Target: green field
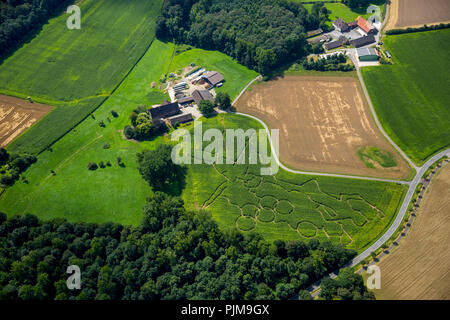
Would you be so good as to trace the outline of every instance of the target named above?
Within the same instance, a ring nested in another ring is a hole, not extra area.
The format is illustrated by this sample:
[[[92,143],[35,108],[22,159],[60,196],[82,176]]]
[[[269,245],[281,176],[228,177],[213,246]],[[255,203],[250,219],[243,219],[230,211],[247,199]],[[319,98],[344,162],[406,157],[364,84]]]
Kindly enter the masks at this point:
[[[161,75],[169,73],[171,60],[175,46],[171,43],[165,43],[155,40],[149,50],[136,67],[109,99],[94,113],[95,120],[90,116],[53,146],[50,151],[45,151],[39,155],[37,163],[27,170],[26,174],[29,184],[19,182],[5,192],[0,199],[0,210],[9,214],[18,213],[32,213],[44,219],[62,216],[74,221],[104,222],[111,221],[137,225],[140,221],[142,208],[146,198],[151,192],[150,188],[140,176],[136,168],[136,154],[145,148],[153,148],[160,143],[167,142],[167,138],[159,137],[153,141],[138,144],[124,140],[120,131],[129,123],[129,115],[136,106],[142,104],[150,105],[159,103],[169,97],[156,89],[151,89],[150,84],[159,80]],[[207,67],[221,71],[228,80],[220,90],[229,91],[232,98],[236,97],[239,88],[243,88],[257,74],[238,64],[229,57],[213,51],[195,50]],[[110,161],[112,166],[92,172],[86,169],[88,162]],[[174,64],[184,65],[182,54],[174,59]],[[125,164],[125,168],[119,167],[116,160],[119,155]],[[120,117],[114,118],[111,114],[111,110],[118,112]],[[98,121],[104,121],[106,127],[102,128],[98,125]],[[111,145],[109,149],[102,149],[107,142]],[[55,176],[51,175],[51,170],[56,172]],[[174,194],[182,191],[175,189]]]
[[[148,1],[132,0],[126,2],[119,0],[86,0],[81,3],[81,30],[68,30],[66,24],[67,14],[63,14],[49,21],[37,36],[17,51],[0,65],[0,93],[26,98],[31,95],[36,101],[57,107],[53,112],[9,146],[9,150],[18,151],[39,152],[62,135],[85,117],[101,103],[122,80],[150,45],[154,37],[154,22],[160,11],[163,0]]]
[[[394,64],[377,67],[368,67],[361,70],[362,74],[378,116],[385,130],[392,138],[408,155],[415,162],[419,164],[438,151],[450,145],[450,114],[449,110],[450,92],[450,77],[448,73],[450,69],[450,57],[448,53],[450,49],[450,29],[384,37],[385,46],[393,56]]]
[[[297,175],[280,170],[275,176],[261,176],[258,165],[216,165],[212,167],[208,165],[193,165],[189,167],[183,198],[188,207],[194,209],[204,209],[210,211],[221,228],[236,228],[243,232],[256,231],[264,235],[266,239],[272,241],[278,239],[290,240],[295,239],[328,239],[345,244],[360,252],[382,234],[390,224],[403,198],[404,186],[386,183],[359,180]],[[237,128],[261,128],[260,124],[254,120],[240,116],[222,114],[204,122],[203,127],[224,129]]]

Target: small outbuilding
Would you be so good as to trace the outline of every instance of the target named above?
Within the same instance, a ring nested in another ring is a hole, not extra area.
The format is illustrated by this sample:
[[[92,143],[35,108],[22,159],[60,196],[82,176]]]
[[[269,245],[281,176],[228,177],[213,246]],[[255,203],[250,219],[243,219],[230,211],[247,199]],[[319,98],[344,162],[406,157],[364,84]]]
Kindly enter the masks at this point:
[[[377,50],[374,48],[360,48],[356,49],[359,61],[378,61],[380,57],[379,56]]]
[[[358,48],[363,46],[371,44],[376,42],[374,35],[370,34],[372,35],[365,36],[352,40],[351,43],[354,47]]]
[[[162,119],[170,117],[180,113],[181,111],[177,102],[174,103],[170,103],[161,105],[157,107],[152,108],[148,111],[151,116],[152,120],[154,124],[158,124],[162,122]]]
[[[167,118],[167,120],[172,127],[179,123],[184,123],[189,122],[193,120],[192,114],[190,113],[183,113],[181,114],[180,114]]]
[[[340,18],[337,18],[333,23],[333,25],[336,29],[337,31],[342,32],[348,32],[350,30],[349,26],[345,21]]]
[[[342,46],[343,45],[348,41],[346,37],[342,36],[340,36],[337,40],[329,42],[324,45],[325,49],[330,50],[335,49]]]
[[[202,76],[202,78],[212,86],[215,86],[219,84],[224,82],[225,79],[224,78],[221,74],[215,71],[211,71]]]
[[[189,97],[184,97],[177,100],[180,105],[188,104],[194,102],[194,98],[191,96],[187,96]]]
[[[206,90],[195,90],[192,94],[192,96],[196,104],[199,105],[201,101],[206,100],[213,102],[215,102],[214,101],[213,97],[210,92]]]

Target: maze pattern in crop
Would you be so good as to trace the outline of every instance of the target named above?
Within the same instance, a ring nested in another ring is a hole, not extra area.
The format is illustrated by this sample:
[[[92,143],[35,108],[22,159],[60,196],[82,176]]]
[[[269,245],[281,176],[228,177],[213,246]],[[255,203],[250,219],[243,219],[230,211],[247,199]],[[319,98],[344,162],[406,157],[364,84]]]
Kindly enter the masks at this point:
[[[297,233],[300,239],[330,239],[345,244],[351,244],[353,240],[352,236],[360,232],[362,227],[375,219],[381,219],[385,218],[385,213],[359,194],[349,193],[332,194],[322,189],[317,179],[313,177],[299,183],[284,180],[278,176],[260,176],[256,166],[233,166],[232,168],[223,166],[214,166],[216,172],[222,176],[224,180],[207,198],[201,206],[205,209],[209,209],[215,212],[220,212],[220,222],[229,225],[234,225],[239,231],[248,232],[254,230],[265,233],[269,230],[278,230]]]

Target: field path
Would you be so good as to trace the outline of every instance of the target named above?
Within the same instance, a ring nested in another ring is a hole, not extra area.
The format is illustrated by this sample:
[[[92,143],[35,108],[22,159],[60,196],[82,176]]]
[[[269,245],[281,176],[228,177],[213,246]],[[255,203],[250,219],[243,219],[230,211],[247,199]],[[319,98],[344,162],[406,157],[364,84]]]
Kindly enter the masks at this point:
[[[383,129],[377,117],[361,74],[359,68],[357,68],[358,77],[369,105],[370,109],[378,128],[383,135],[409,163],[416,170],[416,174],[414,178],[411,182],[358,176],[353,176],[337,174],[332,174],[316,172],[307,172],[289,169],[281,163],[278,158],[278,154],[273,152],[274,157],[278,165],[286,171],[296,174],[312,175],[365,180],[389,182],[407,185],[409,186],[408,190],[405,196],[399,211],[389,229],[376,241],[372,245],[349,262],[344,268],[350,268],[355,266],[368,257],[373,252],[380,248],[386,241],[390,239],[395,232],[399,227],[403,220],[418,184],[420,183],[424,174],[429,168],[432,165],[444,156],[450,157],[450,148],[442,151],[436,154],[420,167],[414,164],[409,158],[392,140]],[[237,112],[232,113],[252,118],[262,124],[268,135],[270,142],[271,149],[275,150],[268,126],[260,119],[254,116]],[[315,296],[319,295],[320,289],[320,280],[307,289]],[[251,84],[260,79],[258,76],[247,85],[233,102],[234,105]],[[340,271],[337,270],[328,276],[334,279]]]

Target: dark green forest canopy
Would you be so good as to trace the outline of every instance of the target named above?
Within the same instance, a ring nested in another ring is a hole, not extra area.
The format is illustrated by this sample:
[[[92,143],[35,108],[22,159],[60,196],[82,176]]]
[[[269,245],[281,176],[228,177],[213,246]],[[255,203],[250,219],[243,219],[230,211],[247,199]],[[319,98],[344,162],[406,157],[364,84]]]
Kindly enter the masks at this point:
[[[36,30],[51,17],[56,14],[58,8],[63,4],[68,4],[72,1],[64,0],[0,0],[0,56],[2,56],[7,50],[21,42],[26,35],[34,30]]]
[[[301,3],[295,3],[282,0],[168,0],[164,5],[162,15],[157,21],[156,32],[158,37],[174,39],[180,42],[185,42],[206,49],[219,50],[231,56],[241,63],[262,73],[266,73],[272,68],[280,65],[288,60],[296,59],[304,56],[308,48],[305,35],[306,31],[320,27],[326,27],[327,11],[323,4],[315,5],[310,15]]]
[[[312,240],[308,243],[297,241],[287,242],[279,241],[269,244],[256,234],[245,236],[235,230],[221,231],[206,212],[186,212],[182,200],[157,191],[147,202],[141,226],[131,227],[110,223],[104,224],[70,223],[63,219],[57,219],[44,222],[31,215],[7,217],[0,212],[0,299],[224,299],[286,299],[293,296],[330,272],[342,266],[355,256],[355,252],[345,249],[342,245]],[[66,268],[71,265],[79,265],[81,272],[81,290],[68,290],[66,284],[67,277]]]

